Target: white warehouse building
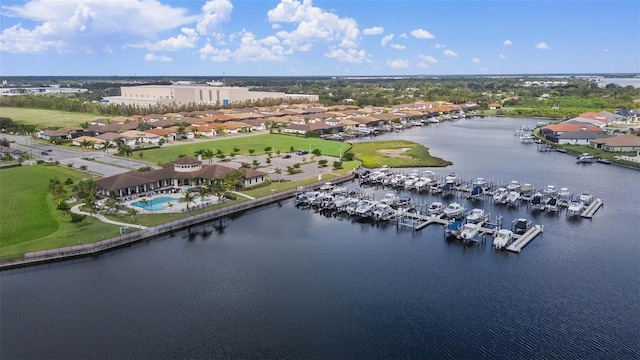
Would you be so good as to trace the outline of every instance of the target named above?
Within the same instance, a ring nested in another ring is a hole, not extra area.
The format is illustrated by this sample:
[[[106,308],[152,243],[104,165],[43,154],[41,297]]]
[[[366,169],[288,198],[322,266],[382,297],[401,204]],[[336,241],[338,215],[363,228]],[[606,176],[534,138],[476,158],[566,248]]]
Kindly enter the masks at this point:
[[[103,98],[104,103],[121,105],[150,106],[173,103],[178,104],[186,104],[193,103],[200,104],[223,105],[223,106],[246,101],[254,101],[268,99],[303,99],[310,102],[318,102],[319,95],[295,94],[288,94],[280,92],[249,91],[249,88],[241,87],[212,86],[200,85],[142,85],[140,86],[131,86],[121,87],[121,96],[107,97]]]

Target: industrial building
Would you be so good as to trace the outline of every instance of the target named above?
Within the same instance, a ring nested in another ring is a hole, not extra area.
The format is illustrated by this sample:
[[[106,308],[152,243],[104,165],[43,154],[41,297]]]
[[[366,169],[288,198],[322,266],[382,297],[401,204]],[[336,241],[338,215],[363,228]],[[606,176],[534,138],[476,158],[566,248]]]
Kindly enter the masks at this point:
[[[228,106],[234,103],[239,103],[247,101],[255,101],[267,99],[303,99],[310,102],[318,102],[319,95],[295,94],[289,94],[278,92],[250,91],[249,88],[241,87],[194,85],[177,85],[155,85],[127,86],[121,87],[121,96],[107,97],[103,99],[103,103],[122,105],[145,106],[153,106],[167,104],[204,104]]]

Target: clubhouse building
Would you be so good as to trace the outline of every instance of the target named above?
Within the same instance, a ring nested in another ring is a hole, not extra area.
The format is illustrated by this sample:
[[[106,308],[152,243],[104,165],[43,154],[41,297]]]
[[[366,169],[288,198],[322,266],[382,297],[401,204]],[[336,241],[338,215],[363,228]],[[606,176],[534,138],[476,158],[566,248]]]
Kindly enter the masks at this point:
[[[263,183],[266,179],[267,174],[263,172],[246,168],[237,169],[216,164],[212,165],[203,165],[201,160],[194,157],[186,156],[179,158],[175,161],[164,165],[161,169],[146,171],[133,171],[104,178],[95,182],[99,189],[98,194],[107,198],[112,190],[120,198],[134,198],[140,196],[147,196],[165,193],[173,193],[195,189],[200,185],[213,183],[217,181],[223,181],[226,175],[237,170],[242,173],[242,187],[253,186]]]

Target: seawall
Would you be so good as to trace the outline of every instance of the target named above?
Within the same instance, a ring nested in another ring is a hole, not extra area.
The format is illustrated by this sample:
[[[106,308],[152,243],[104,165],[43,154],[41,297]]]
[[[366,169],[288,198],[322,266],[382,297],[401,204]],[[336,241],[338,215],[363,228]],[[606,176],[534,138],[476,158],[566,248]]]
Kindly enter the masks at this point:
[[[299,189],[291,189],[264,197],[250,200],[186,218],[173,221],[126,234],[92,243],[26,253],[22,258],[4,260],[0,262],[0,271],[16,268],[43,264],[83,257],[96,255],[144,240],[167,234],[193,226],[239,213],[293,197]],[[355,174],[351,172],[328,180],[319,181],[303,187],[307,189],[315,189],[330,181],[334,183],[342,183],[355,179]]]

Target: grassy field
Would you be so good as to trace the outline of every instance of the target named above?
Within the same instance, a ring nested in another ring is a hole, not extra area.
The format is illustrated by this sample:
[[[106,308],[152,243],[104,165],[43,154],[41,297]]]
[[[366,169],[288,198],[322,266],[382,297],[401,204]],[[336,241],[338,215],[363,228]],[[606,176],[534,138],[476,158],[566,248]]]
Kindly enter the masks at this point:
[[[103,237],[117,236],[119,230],[117,226],[103,223],[93,218],[89,218],[79,225],[69,224],[69,217],[55,209],[55,203],[47,189],[50,178],[58,177],[63,183],[69,177],[76,183],[87,175],[80,172],[71,170],[64,167],[39,165],[41,166],[26,166],[0,170],[0,198],[2,202],[0,209],[0,256],[4,257],[32,251],[92,242],[99,240]]]
[[[181,155],[194,156],[195,152],[200,149],[210,149],[217,153],[218,149],[228,156],[232,153],[234,148],[240,149],[237,156],[250,156],[249,150],[253,149],[256,155],[265,153],[264,149],[268,147],[272,148],[274,152],[280,151],[282,153],[289,152],[291,147],[295,150],[301,149],[307,151],[316,149],[320,149],[322,154],[332,156],[338,157],[343,153],[350,148],[349,144],[333,141],[323,140],[315,138],[310,138],[298,137],[290,135],[274,134],[260,134],[262,135],[242,136],[224,138],[220,138],[208,141],[185,141],[179,145],[165,146],[153,149],[143,150],[143,160],[152,163],[166,163],[174,160]],[[137,154],[134,154],[134,158],[137,158]]]
[[[375,168],[384,165],[391,167],[444,167],[453,164],[450,162],[430,155],[428,149],[423,145],[408,141],[398,140],[393,141],[379,141],[358,143],[354,143],[352,151],[357,159],[361,160],[364,167],[371,168]]]
[[[39,128],[60,127],[64,127],[69,126],[78,128],[81,123],[88,122],[95,119],[104,117],[109,118],[108,116],[104,116],[86,113],[80,113],[38,109],[20,108],[0,107],[0,117],[7,117],[17,122],[21,123],[34,125]]]

